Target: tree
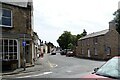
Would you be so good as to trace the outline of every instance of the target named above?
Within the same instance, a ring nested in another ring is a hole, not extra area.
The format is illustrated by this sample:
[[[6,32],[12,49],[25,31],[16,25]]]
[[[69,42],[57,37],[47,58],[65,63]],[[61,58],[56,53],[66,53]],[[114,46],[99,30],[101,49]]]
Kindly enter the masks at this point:
[[[86,36],[87,34],[86,30],[84,28],[83,33],[79,34],[77,34],[76,38],[77,36],[77,40],[81,38],[82,37]]]
[[[74,45],[71,43],[69,43],[68,46],[69,49],[73,50],[74,49]]]
[[[53,43],[49,42],[48,44],[47,42],[47,46],[51,46],[53,48],[54,47]]]
[[[62,49],[67,49],[68,48],[68,44],[72,42],[72,36],[71,32],[65,31],[64,32],[60,37],[59,37],[57,41],[59,45]]]
[[[83,33],[79,34],[78,33],[76,37],[76,35],[72,35],[71,32],[65,31],[64,32],[58,39],[57,41],[59,45],[62,49],[74,49],[77,45],[77,43],[78,39],[82,37],[87,35],[87,33],[85,29],[84,28]]]
[[[87,35],[87,33],[85,29],[84,28],[82,35],[82,37]]]
[[[116,23],[117,29],[116,29],[120,35],[120,9],[116,10],[118,11],[115,11],[113,15],[115,15],[115,18],[114,19]]]

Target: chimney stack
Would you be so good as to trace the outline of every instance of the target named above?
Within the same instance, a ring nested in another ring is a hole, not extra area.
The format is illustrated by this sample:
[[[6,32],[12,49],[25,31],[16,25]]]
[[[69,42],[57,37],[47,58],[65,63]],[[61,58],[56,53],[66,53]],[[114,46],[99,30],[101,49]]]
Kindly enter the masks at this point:
[[[117,28],[114,20],[113,20],[109,22],[109,30],[116,30],[116,28]]]

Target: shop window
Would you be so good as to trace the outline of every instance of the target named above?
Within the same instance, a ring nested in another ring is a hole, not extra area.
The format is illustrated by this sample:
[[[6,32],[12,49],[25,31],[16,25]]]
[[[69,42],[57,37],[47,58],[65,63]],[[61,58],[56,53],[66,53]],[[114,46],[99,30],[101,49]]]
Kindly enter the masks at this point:
[[[14,60],[17,59],[18,52],[17,47],[18,43],[17,45],[17,40],[15,40],[4,39],[2,40],[2,44],[0,44],[0,45],[2,49],[2,51],[0,51],[1,54],[0,54],[0,58],[1,60],[1,56],[2,54],[2,59],[4,60],[5,59],[12,60],[10,59]]]

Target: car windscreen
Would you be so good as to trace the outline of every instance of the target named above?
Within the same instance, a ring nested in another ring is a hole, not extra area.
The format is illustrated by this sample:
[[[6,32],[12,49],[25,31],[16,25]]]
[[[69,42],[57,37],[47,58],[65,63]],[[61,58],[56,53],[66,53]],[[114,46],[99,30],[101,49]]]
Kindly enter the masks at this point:
[[[107,62],[100,68],[98,70],[96,73],[97,74],[103,76],[115,78],[120,78],[120,66],[119,68],[120,64],[120,56],[118,59],[118,57],[114,57],[116,58],[113,58]]]

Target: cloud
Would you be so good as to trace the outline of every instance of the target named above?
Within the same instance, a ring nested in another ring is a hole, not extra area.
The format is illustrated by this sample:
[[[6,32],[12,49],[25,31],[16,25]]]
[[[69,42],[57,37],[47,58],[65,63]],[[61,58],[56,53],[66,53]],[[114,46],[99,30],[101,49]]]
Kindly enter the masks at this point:
[[[87,32],[90,33],[106,29],[108,29],[108,22],[112,20],[114,16],[112,15],[117,9],[118,1],[120,0],[34,0],[34,27],[35,31],[39,33],[40,38],[45,40],[48,41],[56,41],[60,34],[61,34],[66,30],[71,31],[71,33],[76,34],[82,33],[83,29],[86,29]],[[52,35],[54,37],[49,37]],[[56,45],[56,42],[55,43]]]

